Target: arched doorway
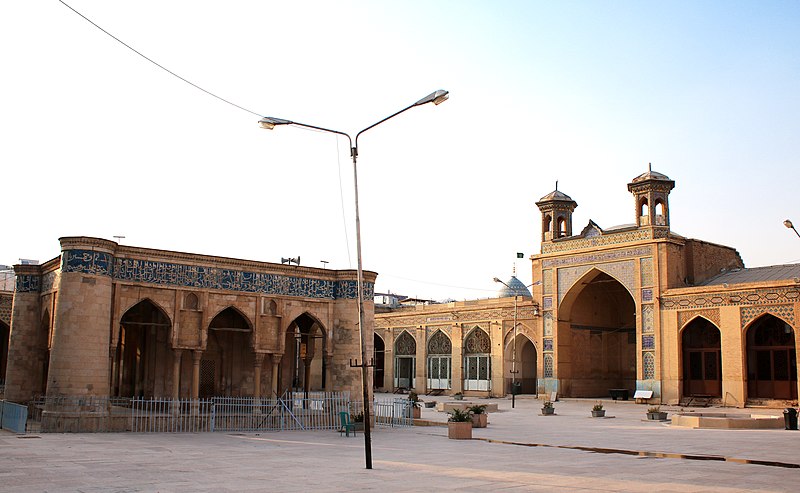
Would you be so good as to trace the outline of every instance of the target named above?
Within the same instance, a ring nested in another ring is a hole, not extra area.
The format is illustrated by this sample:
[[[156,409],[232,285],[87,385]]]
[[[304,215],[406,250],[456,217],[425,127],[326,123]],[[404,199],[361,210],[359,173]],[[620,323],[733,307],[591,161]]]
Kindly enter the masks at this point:
[[[592,269],[571,287],[560,306],[557,339],[557,369],[560,392],[566,397],[608,397],[610,389],[634,389],[636,384],[636,305],[629,291],[615,278],[604,272]]]
[[[535,394],[537,383],[537,355],[535,346],[529,338],[524,334],[518,333],[516,337],[516,344],[513,337],[513,333],[510,333],[511,338],[506,345],[505,352],[504,364],[507,370],[505,380],[506,388],[509,393],[512,391],[512,383],[515,381],[520,384],[520,393],[527,394]],[[516,356],[514,353],[516,346]],[[512,373],[516,370],[516,374]]]
[[[452,387],[451,380],[452,370],[451,366],[452,354],[452,346],[450,338],[441,330],[437,330],[429,339],[427,345],[427,390],[447,390]]]
[[[747,330],[747,356],[748,398],[758,398],[792,400],[797,400],[797,360],[795,346],[794,330],[789,324],[770,314],[764,314],[754,321]]]
[[[491,345],[489,335],[481,328],[475,327],[465,340],[464,345],[464,390],[490,391],[491,386]]]
[[[120,323],[120,335],[117,346],[113,379],[114,395],[122,397],[142,397],[147,398],[170,396],[168,381],[171,376],[173,354],[169,346],[169,337],[172,323],[165,313],[150,300],[145,299],[128,309],[122,317]]]
[[[285,355],[282,359],[280,381],[283,389],[288,387],[305,392],[324,389],[326,385],[326,371],[324,354],[326,349],[326,341],[325,332],[321,324],[313,317],[306,312],[297,317],[287,328],[285,346]]]
[[[374,366],[373,377],[373,388],[378,389],[384,388],[385,362],[385,344],[382,338],[376,333],[374,336],[373,362]]]
[[[252,329],[249,321],[235,307],[227,307],[216,315],[209,324],[207,342],[200,364],[200,380],[199,397],[204,398],[216,396],[239,397],[255,394],[252,386],[254,366],[254,356],[252,344]]]
[[[416,385],[415,378],[416,356],[416,342],[413,336],[404,330],[397,338],[395,342],[395,377],[394,388],[414,389]]]
[[[0,321],[0,385],[4,384],[7,364],[10,330],[9,326],[2,321]]]
[[[693,320],[684,328],[681,336],[683,364],[683,390],[684,396],[705,396],[722,397],[722,364],[720,336],[720,331],[713,323],[702,317],[698,317]]]

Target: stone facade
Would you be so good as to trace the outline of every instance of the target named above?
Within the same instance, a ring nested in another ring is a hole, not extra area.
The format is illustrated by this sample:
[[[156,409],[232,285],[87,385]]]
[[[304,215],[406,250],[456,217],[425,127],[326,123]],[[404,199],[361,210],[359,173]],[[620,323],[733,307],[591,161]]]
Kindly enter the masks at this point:
[[[5,398],[22,403],[37,395],[196,398],[204,396],[264,396],[291,388],[361,392],[361,372],[350,367],[349,360],[361,358],[357,295],[357,272],[352,270],[332,270],[257,262],[127,246],[96,238],[71,237],[61,238],[62,255],[42,265],[15,265],[17,280],[11,316]],[[367,351],[372,351],[373,329],[372,291],[377,274],[365,271],[364,331]]]

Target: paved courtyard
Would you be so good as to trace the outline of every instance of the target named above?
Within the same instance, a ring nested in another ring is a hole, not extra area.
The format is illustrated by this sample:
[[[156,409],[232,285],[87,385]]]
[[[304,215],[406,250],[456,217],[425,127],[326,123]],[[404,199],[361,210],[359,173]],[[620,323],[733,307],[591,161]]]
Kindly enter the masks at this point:
[[[16,492],[57,491],[105,492],[150,491],[443,491],[670,491],[691,492],[798,491],[800,480],[800,432],[780,430],[692,430],[644,420],[646,407],[635,403],[604,401],[608,418],[589,418],[593,400],[572,400],[556,402],[556,417],[539,416],[541,401],[521,397],[513,410],[509,399],[475,400],[499,403],[500,412],[489,414],[489,428],[474,430],[473,441],[448,440],[446,426],[419,426],[403,429],[376,429],[372,435],[373,470],[365,470],[363,435],[348,438],[331,431],[263,433],[145,434],[49,434],[17,435],[0,431],[0,491]],[[423,420],[445,422],[446,416],[432,409],[423,409]],[[727,410],[723,412],[782,414],[782,410]]]

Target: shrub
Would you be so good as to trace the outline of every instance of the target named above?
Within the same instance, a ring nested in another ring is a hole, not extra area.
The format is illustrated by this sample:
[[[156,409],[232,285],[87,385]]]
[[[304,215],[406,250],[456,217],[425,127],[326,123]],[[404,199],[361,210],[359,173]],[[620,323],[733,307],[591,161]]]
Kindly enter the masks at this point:
[[[593,406],[592,411],[601,411],[603,410],[603,406],[601,403],[597,403]]]
[[[543,406],[543,408],[552,408],[554,407],[552,402],[548,400],[549,401],[544,401]]]
[[[472,413],[473,414],[484,414],[486,410],[487,405],[475,405],[468,408],[468,411]]]
[[[647,413],[658,413],[660,412],[660,408],[659,406],[656,406],[648,408]]]
[[[364,416],[363,412],[360,412],[356,414],[352,413],[350,414],[350,418],[351,422],[355,423],[358,422],[363,422],[364,420]]]
[[[470,422],[472,414],[469,410],[454,409],[447,414],[450,414],[447,422]]]
[[[412,404],[414,408],[419,408],[420,406],[420,402],[422,402],[419,398],[417,393],[412,391],[408,394],[408,399]]]

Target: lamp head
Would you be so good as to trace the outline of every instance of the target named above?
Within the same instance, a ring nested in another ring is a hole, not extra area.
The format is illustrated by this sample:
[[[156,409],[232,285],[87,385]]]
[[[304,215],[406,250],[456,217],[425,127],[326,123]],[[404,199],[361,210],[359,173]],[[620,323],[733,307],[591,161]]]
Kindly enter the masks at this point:
[[[277,118],[269,117],[265,117],[258,121],[262,128],[270,130],[274,129],[275,126],[280,125],[288,125],[294,123],[288,120]]]
[[[503,283],[502,282],[499,278],[495,277],[493,278],[493,282],[499,283]]]
[[[437,90],[416,102],[413,106],[418,106],[432,102],[436,105],[440,104],[449,98],[449,92],[445,90]]]
[[[793,222],[788,219],[786,219],[783,223],[785,226],[786,227],[790,229],[794,229]]]

